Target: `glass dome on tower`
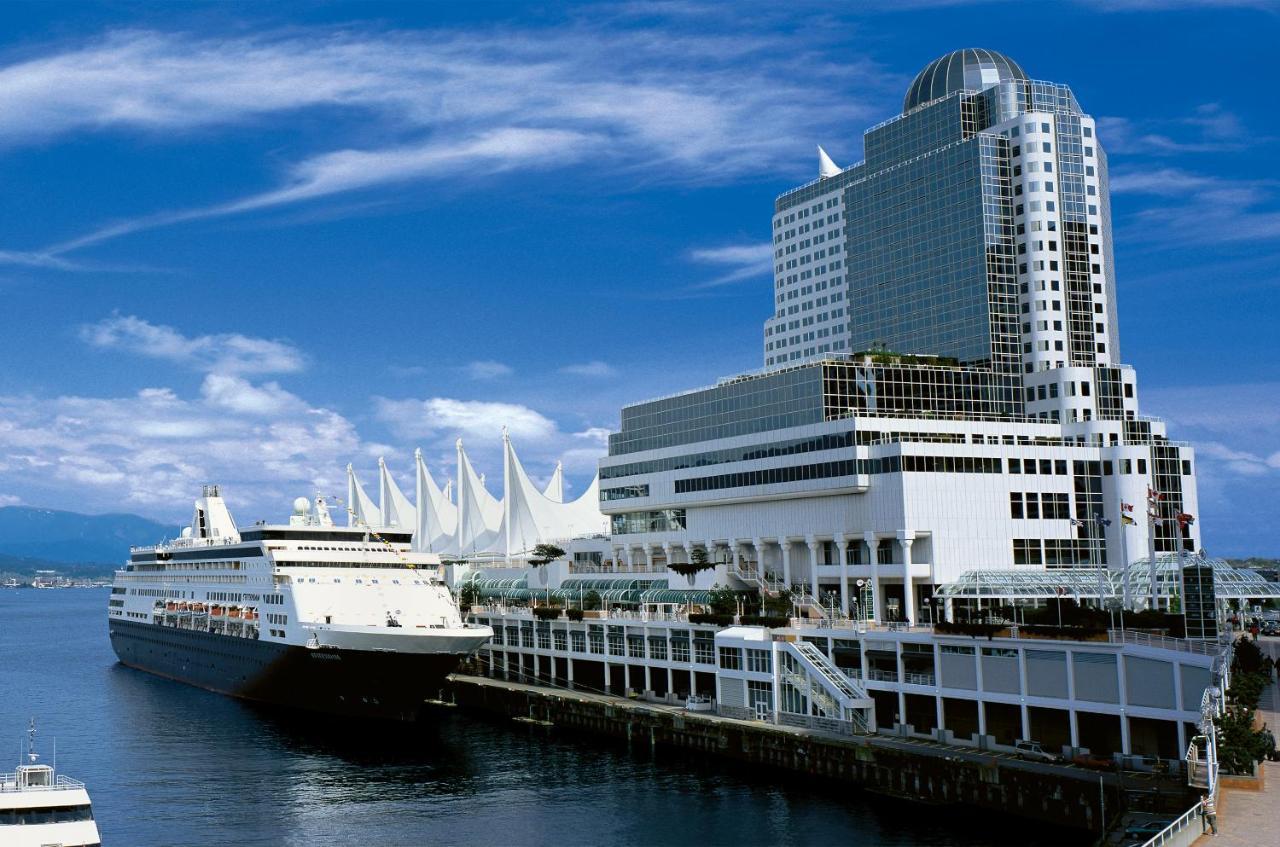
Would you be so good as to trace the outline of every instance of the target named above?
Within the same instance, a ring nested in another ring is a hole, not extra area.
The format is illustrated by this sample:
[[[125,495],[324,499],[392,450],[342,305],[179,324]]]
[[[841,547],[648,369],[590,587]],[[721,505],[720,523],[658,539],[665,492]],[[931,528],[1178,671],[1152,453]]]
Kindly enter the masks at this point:
[[[915,77],[905,97],[903,108],[904,113],[917,106],[962,90],[982,90],[1005,81],[1028,79],[1026,74],[1016,62],[1001,53],[978,48],[966,48],[949,53],[931,62]]]

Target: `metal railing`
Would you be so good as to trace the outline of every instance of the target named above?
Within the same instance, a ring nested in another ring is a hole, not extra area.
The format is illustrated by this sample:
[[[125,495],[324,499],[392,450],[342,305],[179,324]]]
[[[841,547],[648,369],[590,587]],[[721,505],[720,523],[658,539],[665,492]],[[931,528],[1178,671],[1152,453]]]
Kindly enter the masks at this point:
[[[1125,643],[1203,655],[1217,655],[1223,647],[1216,642],[1201,641],[1175,638],[1128,630],[1120,630],[1110,629],[1108,633],[1110,643]]]
[[[1163,830],[1144,843],[1142,847],[1163,847],[1163,845],[1172,845],[1172,847],[1186,847],[1196,841],[1203,833],[1204,826],[1202,821],[1200,829],[1196,829],[1194,825],[1200,815],[1200,804],[1197,803],[1172,822]]]
[[[19,787],[18,772],[0,773],[0,792],[39,791],[64,790],[81,790],[85,788],[85,784],[81,781],[59,774],[55,778],[53,785],[27,785]]]

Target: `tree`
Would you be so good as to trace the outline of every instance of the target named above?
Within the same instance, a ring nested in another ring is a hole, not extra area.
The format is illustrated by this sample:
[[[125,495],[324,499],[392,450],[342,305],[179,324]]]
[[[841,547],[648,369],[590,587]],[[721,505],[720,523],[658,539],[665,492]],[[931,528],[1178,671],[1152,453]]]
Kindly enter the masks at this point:
[[[458,601],[461,606],[473,606],[480,598],[478,589],[474,582],[466,582],[460,588],[458,592]]]
[[[714,614],[731,615],[737,613],[737,595],[733,590],[727,587],[716,585],[709,591],[709,607]]]
[[[583,596],[582,601],[583,608],[587,610],[597,610],[601,608],[602,597],[595,589],[587,591]]]
[[[537,544],[534,549],[532,557],[528,560],[530,565],[537,567],[542,567],[555,560],[565,556],[565,551],[561,548],[552,544]]]
[[[792,591],[788,588],[784,588],[775,594],[766,594],[763,599],[764,614],[771,615],[789,617],[792,609]]]

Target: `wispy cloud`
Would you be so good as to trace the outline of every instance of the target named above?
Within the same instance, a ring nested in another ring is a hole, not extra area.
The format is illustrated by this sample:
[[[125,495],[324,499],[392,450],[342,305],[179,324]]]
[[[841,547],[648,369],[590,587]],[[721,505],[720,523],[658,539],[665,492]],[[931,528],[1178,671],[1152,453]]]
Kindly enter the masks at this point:
[[[281,115],[322,107],[335,113],[332,149],[315,151],[285,168],[277,185],[221,203],[167,210],[108,223],[39,250],[0,250],[0,261],[55,267],[65,254],[143,230],[221,216],[252,212],[431,177],[472,180],[509,169],[587,164],[594,171],[662,173],[678,181],[707,181],[794,164],[794,153],[816,136],[869,114],[859,102],[845,96],[834,109],[821,81],[839,81],[843,89],[881,85],[870,62],[856,60],[844,66],[808,65],[774,34],[701,35],[574,24],[543,31],[368,33],[316,30],[250,38],[205,39],[181,34],[129,30],[0,69],[0,148],[84,133],[143,132],[158,140],[171,133],[232,132]],[[343,133],[350,121],[361,131]]]
[[[1197,105],[1191,114],[1173,118],[1136,120],[1126,117],[1103,116],[1098,119],[1100,138],[1111,153],[1162,157],[1183,154],[1216,153],[1239,151],[1269,140],[1255,133],[1250,133],[1239,116],[1215,103]]]
[[[463,369],[469,378],[476,380],[490,380],[508,376],[513,373],[513,369],[504,363],[493,361],[484,360],[470,362]]]
[[[716,287],[773,274],[774,247],[768,243],[723,246],[711,248],[702,248],[691,250],[689,254],[690,260],[696,263],[715,266],[730,270],[696,286],[700,288]]]
[[[617,370],[611,365],[601,360],[596,360],[588,362],[568,365],[561,368],[561,372],[569,375],[602,378],[616,376]]]
[[[305,366],[305,357],[300,350],[287,342],[246,336],[238,333],[209,334],[197,336],[186,336],[171,326],[153,324],[135,316],[114,315],[97,323],[81,326],[81,338],[93,347],[122,350],[145,357],[166,360],[200,371],[227,374],[297,372]]]

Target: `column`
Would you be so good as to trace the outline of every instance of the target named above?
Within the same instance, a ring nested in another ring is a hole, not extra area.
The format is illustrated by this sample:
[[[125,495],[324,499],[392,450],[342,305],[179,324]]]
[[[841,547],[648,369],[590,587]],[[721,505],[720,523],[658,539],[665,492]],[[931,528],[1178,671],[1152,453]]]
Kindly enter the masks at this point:
[[[899,724],[904,725],[908,723],[905,705],[906,705],[905,696],[905,664],[903,659],[902,642],[900,640],[895,641],[897,674],[898,680],[898,705],[900,717]]]
[[[1079,740],[1077,712],[1073,706],[1069,711],[1070,731],[1070,743],[1074,751],[1079,748]]]
[[[666,565],[669,566],[672,562],[672,545],[669,543],[663,543],[661,546],[664,556]]]
[[[838,553],[840,570],[840,590],[841,606],[843,615],[848,617],[850,613],[848,577],[848,564],[847,559],[848,543],[842,533],[837,533],[834,538]]]
[[[811,576],[811,588],[814,599],[820,606],[820,601],[818,577],[818,542],[813,534],[806,537],[806,543],[809,552]]]
[[[754,550],[755,558],[755,565],[757,578],[760,579],[763,587],[764,576],[765,572],[764,565],[764,546],[761,538],[757,537],[751,540],[751,544]]]
[[[1031,735],[1029,721],[1029,714],[1027,706],[1025,702],[1020,704],[1021,720],[1022,729],[1021,734],[1021,739],[1030,739]]]
[[[1121,753],[1125,755],[1131,755],[1129,724],[1127,713],[1128,700],[1126,658],[1122,650],[1117,656],[1118,690],[1119,694],[1121,741]]]
[[[741,570],[741,553],[739,540],[735,538],[730,538],[728,543],[731,568],[735,573]]]
[[[783,578],[785,587],[789,589],[792,584],[790,554],[790,540],[782,536],[779,540],[779,545],[781,549],[783,568]]]
[[[877,548],[878,544],[875,532],[864,532],[864,541],[868,548],[871,571],[872,601],[872,611],[870,617],[875,622],[879,622],[881,617],[881,591]]]
[[[918,616],[915,599],[913,582],[910,568],[911,560],[911,550],[914,536],[899,532],[897,541],[901,547],[903,566],[904,617],[908,624],[915,623]]]
[[[633,549],[629,544],[623,548],[623,560],[628,571],[632,570],[633,566]]]
[[[646,570],[652,571],[653,565],[652,547],[647,543],[643,545],[643,550],[645,558]]]
[[[574,662],[572,656],[567,659],[567,673],[566,678],[569,689],[574,689]]]

